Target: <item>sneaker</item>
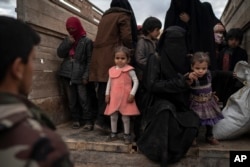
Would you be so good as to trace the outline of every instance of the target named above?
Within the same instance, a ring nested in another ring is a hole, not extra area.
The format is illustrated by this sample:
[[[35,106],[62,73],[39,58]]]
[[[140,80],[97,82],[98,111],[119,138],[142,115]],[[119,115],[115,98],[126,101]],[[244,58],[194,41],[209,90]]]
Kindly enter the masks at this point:
[[[207,137],[206,140],[206,142],[212,145],[218,145],[219,143],[219,141],[213,137]]]
[[[107,142],[111,142],[119,139],[117,133],[113,133],[113,131],[108,137],[106,141]]]
[[[124,143],[127,145],[132,143],[131,135],[129,134],[124,134],[123,139],[124,137]]]
[[[93,129],[93,125],[91,124],[85,124],[82,129],[83,129],[84,132],[92,131]]]

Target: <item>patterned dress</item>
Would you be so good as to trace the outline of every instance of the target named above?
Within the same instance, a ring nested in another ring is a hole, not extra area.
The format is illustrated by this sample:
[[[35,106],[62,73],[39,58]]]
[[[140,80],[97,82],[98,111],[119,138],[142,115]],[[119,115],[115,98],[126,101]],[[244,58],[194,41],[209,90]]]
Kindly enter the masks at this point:
[[[191,85],[190,105],[190,108],[196,113],[197,113],[200,119],[201,123],[201,125],[212,125],[216,124],[219,120],[223,119],[223,114],[222,116],[221,111],[215,98],[212,91],[211,82],[212,78],[209,70],[204,76],[200,78],[195,82]]]

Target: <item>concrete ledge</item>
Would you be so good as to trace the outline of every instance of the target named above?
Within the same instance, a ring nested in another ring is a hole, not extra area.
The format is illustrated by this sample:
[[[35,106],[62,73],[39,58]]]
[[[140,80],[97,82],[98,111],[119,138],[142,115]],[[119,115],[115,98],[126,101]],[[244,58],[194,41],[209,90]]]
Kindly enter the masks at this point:
[[[70,124],[66,124],[57,128],[59,129],[56,131],[61,135],[63,139],[66,143],[72,154],[72,158],[75,162],[77,167],[106,167],[110,166],[115,167],[150,167],[159,166],[159,164],[151,161],[141,154],[137,147],[135,143],[129,145],[125,145],[123,140],[119,140],[112,142],[105,142],[109,134],[104,134],[97,131],[84,132],[80,129],[76,130],[70,128]],[[250,151],[250,135],[244,136],[237,140],[225,141],[220,141],[220,145],[213,146],[205,143],[202,133],[197,139],[198,147],[191,147],[184,158],[179,162],[175,164],[170,165],[170,167],[205,167],[209,166],[220,167],[229,167],[229,155],[230,151]]]

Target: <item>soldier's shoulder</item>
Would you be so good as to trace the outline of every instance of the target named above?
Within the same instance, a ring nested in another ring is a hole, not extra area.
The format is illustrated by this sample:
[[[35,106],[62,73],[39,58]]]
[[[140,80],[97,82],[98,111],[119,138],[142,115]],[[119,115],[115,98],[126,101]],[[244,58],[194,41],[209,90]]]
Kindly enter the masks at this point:
[[[24,166],[28,163],[32,163],[36,166],[73,166],[69,158],[69,153],[67,148],[65,144],[62,140],[60,136],[46,126],[43,125],[33,118],[28,109],[26,105],[19,103],[13,104],[0,104],[0,136],[1,140],[0,145],[0,157],[6,157],[0,161],[0,166],[15,166],[15,164],[19,164],[19,166]]]

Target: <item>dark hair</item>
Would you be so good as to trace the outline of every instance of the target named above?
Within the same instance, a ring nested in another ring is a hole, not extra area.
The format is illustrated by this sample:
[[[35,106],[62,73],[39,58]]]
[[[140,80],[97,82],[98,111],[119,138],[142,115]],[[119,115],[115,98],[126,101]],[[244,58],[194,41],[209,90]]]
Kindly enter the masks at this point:
[[[6,74],[8,69],[12,64],[15,60],[15,59],[19,57],[22,59],[23,63],[27,63],[29,55],[34,45],[36,45],[40,42],[40,38],[38,34],[29,26],[23,22],[14,18],[9,17],[5,16],[0,16],[0,72],[0,80],[1,82],[4,78]]]
[[[207,52],[195,52],[195,53],[191,55],[191,65],[193,65],[197,62],[202,63],[203,62],[207,62],[209,66],[210,62],[210,60],[209,56]]]
[[[124,46],[119,46],[115,48],[114,54],[116,54],[118,52],[124,52],[126,54],[127,58],[127,59],[131,59],[130,58],[131,53],[130,55],[131,51],[129,48],[128,48]]]
[[[243,33],[240,28],[233,28],[229,30],[226,36],[226,41],[228,42],[229,39],[234,39],[232,38],[239,40],[239,44],[241,44],[243,37]]]
[[[155,17],[148,17],[143,23],[142,27],[142,31],[144,35],[148,35],[150,32],[154,31],[155,28],[161,29],[162,25],[161,21],[157,18]]]

